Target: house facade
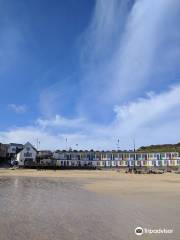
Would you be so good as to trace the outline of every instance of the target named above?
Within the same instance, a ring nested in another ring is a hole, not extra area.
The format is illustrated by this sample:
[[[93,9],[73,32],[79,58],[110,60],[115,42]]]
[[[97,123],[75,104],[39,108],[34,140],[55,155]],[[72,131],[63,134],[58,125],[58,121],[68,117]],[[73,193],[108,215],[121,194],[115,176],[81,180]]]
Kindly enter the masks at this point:
[[[8,159],[10,159],[14,160],[16,158],[16,154],[23,149],[24,145],[23,147],[23,144],[15,143],[10,143],[8,144],[7,155]]]
[[[19,166],[30,166],[36,164],[37,151],[28,141],[24,146],[22,150],[17,153],[16,157],[16,161],[17,161]]]
[[[127,152],[115,151],[58,151],[60,150],[54,152],[53,156],[57,163],[57,166],[62,167],[76,166],[83,167],[89,166],[92,167],[149,167],[175,167],[180,166],[180,160],[178,152],[167,152],[155,153],[135,152],[131,151]]]

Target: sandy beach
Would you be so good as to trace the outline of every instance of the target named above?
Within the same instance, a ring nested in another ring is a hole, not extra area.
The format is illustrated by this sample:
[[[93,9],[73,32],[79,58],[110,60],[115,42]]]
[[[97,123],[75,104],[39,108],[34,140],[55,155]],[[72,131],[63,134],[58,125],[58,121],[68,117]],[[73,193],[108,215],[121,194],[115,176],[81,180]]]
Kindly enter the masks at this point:
[[[169,235],[145,234],[142,239],[173,239],[178,240],[180,235],[179,223],[180,209],[179,205],[180,197],[180,175],[173,173],[167,173],[159,175],[137,175],[114,171],[74,170],[40,170],[42,171],[23,169],[0,169],[0,229],[2,240],[8,240],[13,239],[17,240],[32,239],[39,240],[60,239],[64,240],[75,239],[99,240],[140,239],[134,234],[134,229],[138,226],[151,229],[162,228],[173,229],[173,234]]]
[[[127,194],[136,194],[151,193],[149,194],[155,193],[172,194],[179,195],[180,191],[177,190],[180,189],[180,174],[170,173],[152,175],[146,174],[127,174],[123,172],[119,172],[115,170],[104,170],[106,171],[98,170],[52,170],[45,170],[23,169],[0,169],[0,177],[6,176],[7,177],[36,177],[59,178],[72,178],[81,181],[88,179],[91,183],[85,183],[84,186],[88,190],[106,194],[113,194],[118,195],[118,194],[122,195],[122,193]]]

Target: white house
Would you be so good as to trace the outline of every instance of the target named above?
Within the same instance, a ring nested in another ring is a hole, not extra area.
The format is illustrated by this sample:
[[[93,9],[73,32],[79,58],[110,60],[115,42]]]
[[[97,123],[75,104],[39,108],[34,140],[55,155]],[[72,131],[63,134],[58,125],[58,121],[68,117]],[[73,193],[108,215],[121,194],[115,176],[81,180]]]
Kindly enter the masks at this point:
[[[37,151],[28,141],[24,146],[22,150],[18,153],[17,152],[16,160],[18,161],[18,165],[20,166],[24,166],[28,165],[29,166],[33,165],[34,162],[35,164],[37,153]]]

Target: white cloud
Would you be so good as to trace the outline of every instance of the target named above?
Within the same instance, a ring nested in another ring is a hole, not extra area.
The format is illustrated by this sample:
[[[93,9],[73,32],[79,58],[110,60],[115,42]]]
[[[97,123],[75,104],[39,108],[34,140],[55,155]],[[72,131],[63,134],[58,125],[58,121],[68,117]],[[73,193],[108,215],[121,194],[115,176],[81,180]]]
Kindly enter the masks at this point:
[[[157,119],[163,115],[164,113],[171,112],[172,109],[176,107],[176,111],[180,105],[180,87],[178,84],[178,86],[170,88],[170,90],[166,92],[164,92],[158,95],[151,93],[152,94],[147,94],[147,98],[141,98],[136,101],[123,106],[114,107],[117,114],[117,119],[125,121],[126,120],[128,120],[136,122],[139,124],[147,122],[151,122],[153,119]],[[169,118],[168,114],[166,117]]]
[[[163,92],[162,89],[167,89],[167,86],[179,81],[176,76],[178,71],[180,46],[179,41],[180,35],[177,14],[180,4],[179,0],[138,0],[134,1],[104,0],[97,0],[93,16],[90,25],[83,35],[84,45],[80,47],[82,53],[80,77],[80,84],[76,83],[77,78],[63,79],[57,76],[51,85],[41,91],[39,105],[43,117],[37,119],[33,126],[13,128],[0,133],[2,141],[35,142],[34,138],[40,138],[42,148],[49,148],[53,149],[66,147],[66,137],[68,141],[68,146],[74,147],[78,142],[79,148],[110,149],[116,148],[116,142],[119,138],[121,148],[132,148],[132,140],[135,136],[138,146],[148,144],[171,142],[179,141],[177,134],[180,130],[179,122],[180,116],[179,110],[180,104],[180,86],[177,85]],[[69,119],[58,113],[73,111],[75,107],[79,114],[76,118]],[[101,113],[105,120],[111,115],[111,119],[108,124],[97,124],[94,119],[98,120]],[[17,112],[21,112],[19,106],[12,104],[11,109]],[[160,89],[159,94],[148,91],[157,91]],[[142,97],[147,92],[147,97]],[[115,109],[115,117],[112,113]],[[48,75],[49,80],[52,75]]]
[[[78,149],[88,149],[90,150],[91,148],[98,149],[107,149],[108,147],[108,141],[102,138],[102,136],[95,138],[97,137],[89,135],[86,133],[83,134],[78,132],[74,133],[51,133],[45,130],[33,126],[29,126],[27,127],[21,127],[13,128],[3,132],[0,132],[0,142],[9,143],[9,142],[13,142],[24,143],[28,141],[31,142],[36,148],[37,138],[40,142],[40,149],[49,149],[53,150],[60,149],[66,149],[70,147],[74,149],[77,149],[77,143],[78,145]]]
[[[79,104],[79,108],[81,109],[81,113],[85,114],[94,115],[95,110],[97,115],[101,113],[105,112],[104,116],[110,113],[114,105],[121,104],[126,101],[141,95],[150,88],[154,90],[162,84],[169,84],[170,79],[166,76],[172,77],[172,70],[177,71],[179,64],[177,49],[180,49],[179,41],[177,41],[180,36],[178,22],[177,10],[180,6],[180,2],[176,0],[173,1],[169,0],[153,0],[121,1],[115,0],[110,2],[107,0],[97,0],[92,20],[90,26],[85,33],[85,40],[82,55],[86,57],[82,58],[83,71],[82,78],[82,100]],[[85,108],[91,100],[90,109]],[[165,58],[170,60],[165,62]],[[177,81],[174,77],[173,81]]]
[[[180,85],[178,85],[169,89],[169,90],[158,95],[156,94],[148,94],[146,98],[142,98],[130,103],[126,105],[118,106],[115,109],[116,114],[116,119],[113,124],[113,128],[115,126],[119,128],[122,133],[126,135],[127,134],[146,135],[143,132],[144,128],[149,129],[149,133],[155,131],[159,128],[161,129],[163,125],[167,127],[167,125],[171,126],[173,121],[178,121],[180,117],[180,114],[178,110],[180,107]],[[174,129],[179,128],[177,125],[173,125]],[[157,137],[154,133],[154,141],[156,141]],[[161,136],[163,140],[163,131]],[[166,128],[164,128],[164,132],[166,132]],[[176,138],[176,136],[173,137]]]
[[[67,119],[57,115],[53,118],[49,119],[38,119],[34,125],[35,126],[21,127],[13,128],[3,132],[0,132],[0,141],[7,142],[24,142],[29,141],[36,144],[36,137],[41,141],[41,148],[54,149],[60,148],[61,149],[69,147],[76,148],[76,144],[78,144],[78,149],[117,149],[117,139],[120,139],[120,147],[123,149],[133,149],[133,139],[135,136],[136,140],[137,146],[160,143],[172,143],[179,142],[179,137],[177,133],[180,131],[180,123],[179,125],[180,114],[179,110],[180,106],[180,85],[177,85],[160,94],[148,93],[147,97],[136,100],[125,105],[115,106],[116,117],[112,123],[105,125],[96,125],[83,119]],[[66,143],[66,138],[69,141]]]
[[[12,128],[7,131],[3,132],[0,133],[0,141],[2,142],[9,143],[9,142],[26,143],[27,141],[31,142],[36,148],[37,139],[41,140],[40,141],[40,148],[55,149],[59,146],[60,140],[61,139],[41,130],[36,127],[32,126],[28,126],[26,127],[22,127]]]
[[[107,0],[97,0],[95,6],[91,21],[89,25],[84,33],[82,37],[86,44],[82,48],[82,60],[87,61],[92,61],[100,59],[112,50],[112,43],[115,39],[117,34],[120,34],[120,31],[122,31],[123,26],[128,10],[126,1],[111,0],[111,3]],[[121,21],[116,22],[120,15]]]
[[[164,89],[169,85],[171,80],[178,82],[175,75],[180,66],[179,61],[180,44],[178,40],[180,37],[178,22],[178,7],[180,7],[180,2],[176,0],[173,1],[169,0],[154,0],[150,1],[146,0],[138,0],[134,1],[126,0],[114,0],[110,1],[106,0],[96,0],[94,11],[89,25],[80,38],[79,50],[80,54],[80,69],[77,70],[77,76],[72,75],[67,78],[62,78],[60,73],[56,70],[48,72],[48,79],[51,85],[41,90],[39,102],[39,107],[42,114],[47,118],[52,118],[55,114],[66,115],[68,110],[73,112],[69,115],[79,118],[87,118],[100,121],[104,119],[112,120],[114,105],[120,105],[128,101],[145,95],[143,93],[162,87]],[[50,81],[51,77],[54,81]]]
[[[55,127],[72,128],[76,128],[81,127],[81,126],[84,122],[85,120],[81,118],[73,119],[68,119],[63,117],[59,115],[55,115],[55,117],[54,118],[46,119],[40,118],[37,120],[37,124],[41,127],[45,128],[50,127]]]
[[[27,109],[26,105],[21,105],[13,104],[9,104],[8,107],[8,109],[14,112],[19,114],[20,113],[25,113]]]

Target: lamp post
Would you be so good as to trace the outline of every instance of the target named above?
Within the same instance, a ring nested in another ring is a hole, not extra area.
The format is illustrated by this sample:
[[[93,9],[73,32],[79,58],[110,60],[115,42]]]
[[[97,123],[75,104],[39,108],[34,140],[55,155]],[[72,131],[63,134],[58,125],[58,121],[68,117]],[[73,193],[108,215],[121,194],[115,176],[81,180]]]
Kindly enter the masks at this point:
[[[77,152],[78,150],[78,144],[76,144]]]
[[[39,149],[40,143],[39,139],[37,137],[37,151]]]
[[[133,143],[134,153],[136,151],[136,147],[135,138],[133,139]]]
[[[68,150],[67,141],[68,141],[66,137],[65,141],[66,143],[66,152]]]
[[[119,145],[120,141],[118,138],[117,143],[117,151],[119,151],[120,147]]]
[[[136,169],[136,163],[135,165],[136,159],[136,153],[134,152],[136,152],[135,139],[134,137],[133,141],[134,155],[134,173]]]

